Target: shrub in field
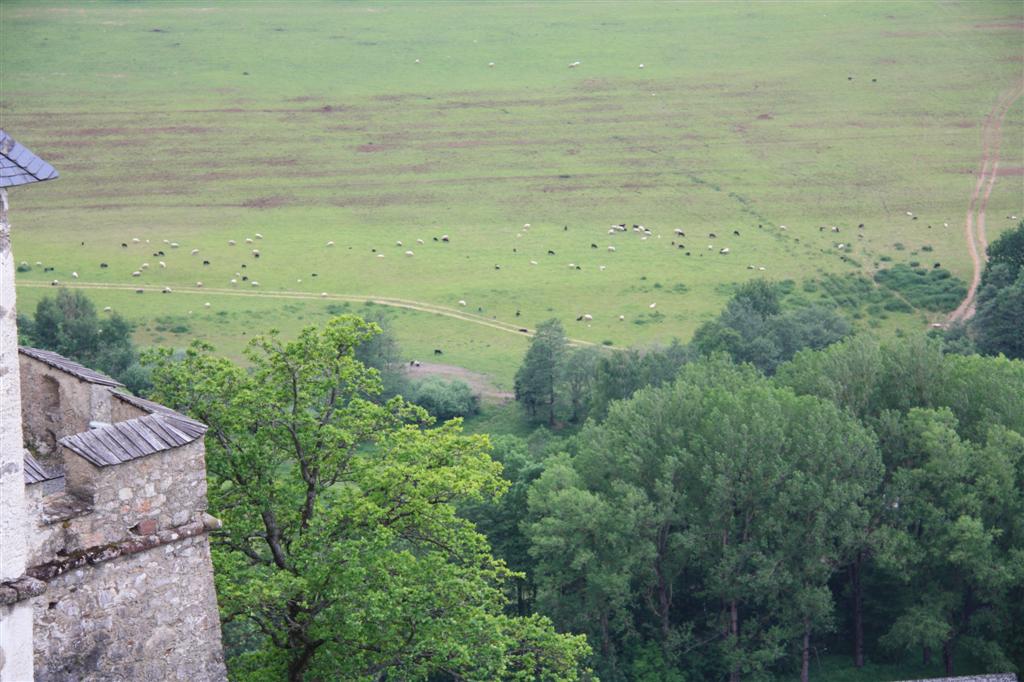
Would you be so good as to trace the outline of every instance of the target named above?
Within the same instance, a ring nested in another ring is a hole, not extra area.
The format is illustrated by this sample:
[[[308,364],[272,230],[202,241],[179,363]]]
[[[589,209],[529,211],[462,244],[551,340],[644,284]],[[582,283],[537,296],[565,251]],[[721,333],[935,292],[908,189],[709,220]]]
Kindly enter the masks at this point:
[[[424,408],[439,421],[444,421],[457,417],[467,417],[479,413],[479,401],[465,382],[456,380],[449,382],[437,377],[427,377],[412,385],[410,391],[410,401]]]
[[[898,264],[891,268],[878,271],[875,275],[875,282],[901,295],[909,304],[916,308],[934,312],[942,312],[953,310],[966,295],[967,289],[964,282],[954,277],[946,269],[938,268],[929,270]]]

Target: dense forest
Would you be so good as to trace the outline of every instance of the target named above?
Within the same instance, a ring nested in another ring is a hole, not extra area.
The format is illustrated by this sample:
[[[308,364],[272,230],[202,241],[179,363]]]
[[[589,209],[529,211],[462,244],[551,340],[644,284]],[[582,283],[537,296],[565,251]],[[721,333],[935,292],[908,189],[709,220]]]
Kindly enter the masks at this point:
[[[152,349],[142,355],[153,397],[206,422],[210,508],[225,527],[212,537],[217,587],[234,679],[624,680],[654,681],[813,679],[820,652],[846,655],[853,670],[873,661],[916,659],[954,674],[966,657],[977,670],[1010,671],[1024,667],[1024,255],[1024,223],[992,244],[974,319],[966,327],[883,338],[855,332],[846,319],[824,308],[787,306],[781,287],[761,280],[742,285],[719,316],[702,326],[691,343],[625,351],[570,346],[557,319],[540,324],[515,380],[517,403],[536,429],[530,436],[466,434],[458,417],[477,408],[460,386],[405,386],[395,370],[395,340],[375,322],[342,315],[287,342],[274,333],[252,340],[244,369],[196,342],[186,353]],[[118,347],[122,371],[134,366],[134,348],[99,341],[125,323],[94,332],[88,305],[63,293],[25,325],[28,338],[89,362]],[[78,333],[95,355],[69,347]]]

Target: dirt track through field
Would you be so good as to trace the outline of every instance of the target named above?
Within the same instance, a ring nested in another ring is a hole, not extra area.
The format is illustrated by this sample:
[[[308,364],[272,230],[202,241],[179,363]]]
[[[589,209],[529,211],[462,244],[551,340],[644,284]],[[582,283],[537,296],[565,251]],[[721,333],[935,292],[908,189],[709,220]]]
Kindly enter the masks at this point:
[[[371,302],[378,305],[402,308],[440,315],[459,320],[522,336],[533,337],[534,330],[482,317],[455,309],[433,304],[405,299],[377,297],[370,295],[328,294],[326,296],[302,292],[268,291],[249,291],[221,288],[175,287],[172,293],[212,296],[232,296],[267,299],[292,300],[339,301],[355,303]],[[125,284],[75,282],[61,284],[72,288],[123,291],[135,291],[142,288],[147,293],[158,293],[163,289],[162,285],[136,286]],[[18,287],[50,288],[50,283],[35,281],[20,281]],[[596,346],[593,342],[568,338],[569,344],[576,346]]]
[[[998,174],[1002,122],[1015,101],[1024,93],[1024,79],[1015,83],[1013,87],[1001,94],[984,122],[982,135],[983,147],[976,184],[969,201],[965,224],[965,235],[973,266],[973,276],[967,295],[957,308],[947,318],[946,325],[967,320],[974,316],[976,305],[976,295],[982,272],[983,258],[987,259],[986,253],[988,244],[985,229],[985,213],[988,201]]]

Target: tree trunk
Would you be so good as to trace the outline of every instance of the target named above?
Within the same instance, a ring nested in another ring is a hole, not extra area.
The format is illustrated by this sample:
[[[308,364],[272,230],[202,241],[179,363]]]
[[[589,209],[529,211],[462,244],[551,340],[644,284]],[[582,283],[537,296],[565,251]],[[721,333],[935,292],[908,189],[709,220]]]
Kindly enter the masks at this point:
[[[924,666],[929,666],[931,663],[932,652],[930,646],[924,646],[922,652],[922,661]]]
[[[864,666],[864,643],[863,620],[863,590],[861,578],[864,557],[863,552],[858,552],[854,562],[851,566],[851,583],[853,615],[854,643],[853,655],[855,668],[859,669]]]
[[[730,601],[730,637],[732,638],[735,650],[738,651],[739,647],[738,636],[738,602],[734,599]],[[740,682],[740,672],[738,667],[734,667],[730,674],[729,682]]]
[[[307,646],[303,647],[297,657],[292,659],[288,666],[288,682],[302,682],[307,667],[317,647]]]
[[[525,596],[524,593],[523,579],[517,577],[516,581],[517,603],[517,615],[523,617],[527,615],[526,610]]]
[[[953,676],[953,651],[954,639],[948,639],[943,644],[942,652],[943,654],[943,662],[945,670],[945,674],[948,676]]]
[[[800,682],[809,682],[809,664],[810,642],[810,625],[809,620],[805,618],[804,623],[803,648],[802,653],[802,664]]]

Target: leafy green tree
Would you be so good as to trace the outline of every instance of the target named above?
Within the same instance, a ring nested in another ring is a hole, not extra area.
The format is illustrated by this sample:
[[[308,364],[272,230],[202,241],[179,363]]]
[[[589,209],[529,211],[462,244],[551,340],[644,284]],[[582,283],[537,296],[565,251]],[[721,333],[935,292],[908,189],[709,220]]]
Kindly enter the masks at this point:
[[[438,420],[444,421],[457,417],[468,417],[479,413],[479,399],[472,392],[471,388],[464,382],[456,380],[449,382],[435,376],[429,376],[413,384],[410,388],[408,393],[410,401],[424,408]]]
[[[1013,613],[1009,608],[1011,591],[1024,585],[1024,547],[1020,543],[1020,516],[1024,511],[1024,437],[1001,427],[992,427],[983,446],[959,439],[955,418],[950,410],[912,410],[906,418],[905,465],[894,473],[888,542],[893,550],[881,555],[883,565],[904,579],[913,600],[891,626],[882,642],[892,648],[921,648],[925,651],[941,650],[946,675],[953,675],[956,644],[962,641],[992,669],[1007,670],[1014,666],[1001,643]]]
[[[658,642],[668,665],[684,666],[696,658],[704,663],[688,670],[699,679],[721,676],[761,675],[783,655],[785,642],[800,639],[806,659],[812,635],[831,628],[832,600],[826,585],[856,546],[856,533],[867,513],[861,504],[882,473],[873,439],[855,420],[829,403],[777,388],[749,367],[737,367],[719,358],[686,365],[674,384],[637,392],[631,400],[613,404],[606,422],[583,430],[578,454],[551,460],[529,494],[531,521],[527,527],[536,559],[540,603],[564,627],[584,627],[601,646],[602,675],[621,680],[621,644],[634,632]],[[689,597],[697,602],[680,606]]]
[[[760,279],[742,285],[717,318],[701,325],[694,334],[693,345],[701,355],[708,355],[718,352],[725,352],[736,362],[749,362],[765,373],[772,374],[779,364],[792,358],[799,350],[824,348],[850,334],[850,326],[844,319],[832,311],[819,306],[810,306],[786,312],[781,311],[778,287]]]
[[[976,313],[971,325],[980,352],[994,355],[1002,353],[1011,358],[1024,359],[1024,220],[1016,228],[1006,231],[988,247],[989,260],[986,266],[978,293]]]
[[[642,350],[632,349],[601,358],[596,366],[588,408],[588,415],[600,420],[605,417],[612,402],[629,398],[639,389],[646,386],[656,387],[674,380],[682,366],[693,359],[694,352],[676,338],[667,347],[654,347]]]
[[[904,551],[886,541],[893,533],[892,503],[901,495],[896,484],[921,464],[912,435],[918,423],[909,417],[918,409],[950,409],[955,418],[949,423],[970,452],[988,439],[992,428],[1024,433],[1024,363],[1001,358],[944,354],[942,342],[919,335],[884,343],[862,334],[817,352],[803,352],[777,372],[777,380],[800,393],[827,398],[856,416],[877,434],[885,466],[884,482],[874,491],[867,506],[872,512],[861,531],[862,545],[847,568],[849,579],[851,648],[856,666],[864,664],[865,634],[864,610],[874,612],[879,625],[899,621],[903,625],[886,640],[892,648],[894,642],[909,643],[908,624],[914,622],[924,627],[917,602],[900,598],[911,593],[898,574],[879,570],[879,564]],[[991,630],[984,631],[994,638],[988,646],[998,646],[1001,651],[1010,651],[1012,636]],[[1024,547],[1019,532],[1005,537],[1017,547]],[[932,637],[925,652],[931,651],[937,641]],[[871,595],[868,585],[874,585],[878,593]],[[924,635],[915,640],[923,647]]]
[[[560,377],[560,383],[569,414],[568,421],[576,423],[586,419],[586,406],[590,398],[595,377],[596,366],[600,358],[600,351],[593,347],[583,347],[568,353],[561,368]]]
[[[148,374],[138,363],[138,353],[131,338],[133,326],[116,312],[102,321],[98,318],[94,304],[82,291],[60,288],[55,298],[45,297],[38,302],[34,319],[19,318],[19,329],[25,343],[57,352],[90,367],[104,372],[123,382],[132,392],[145,393],[150,386]]]
[[[405,372],[406,365],[392,325],[392,318],[383,306],[367,306],[360,311],[360,316],[366,321],[376,324],[382,331],[358,346],[355,352],[356,359],[367,366],[378,370],[382,384],[382,391],[377,401],[386,400],[397,395],[406,394],[410,387]]]
[[[567,343],[563,327],[557,319],[553,318],[539,324],[523,362],[516,374],[514,386],[516,400],[522,404],[532,418],[541,418],[551,426],[555,424],[557,389],[563,359],[566,353]]]
[[[496,497],[506,488],[485,436],[464,436],[457,420],[430,430],[428,414],[398,397],[379,405],[380,376],[355,359],[356,348],[380,330],[352,315],[333,318],[323,329],[305,328],[293,342],[283,342],[275,333],[254,339],[247,350],[248,370],[211,355],[210,348],[196,342],[179,362],[166,349],[150,353],[157,399],[208,423],[207,458],[210,508],[225,524],[212,539],[218,597],[224,621],[250,623],[256,646],[229,661],[233,676],[245,679],[424,680],[434,675],[470,680],[576,680],[587,674],[580,664],[587,650],[584,638],[558,635],[543,617],[509,618],[503,614],[505,598],[501,588],[512,575],[502,561],[493,558],[485,538],[455,512],[456,503]]]

